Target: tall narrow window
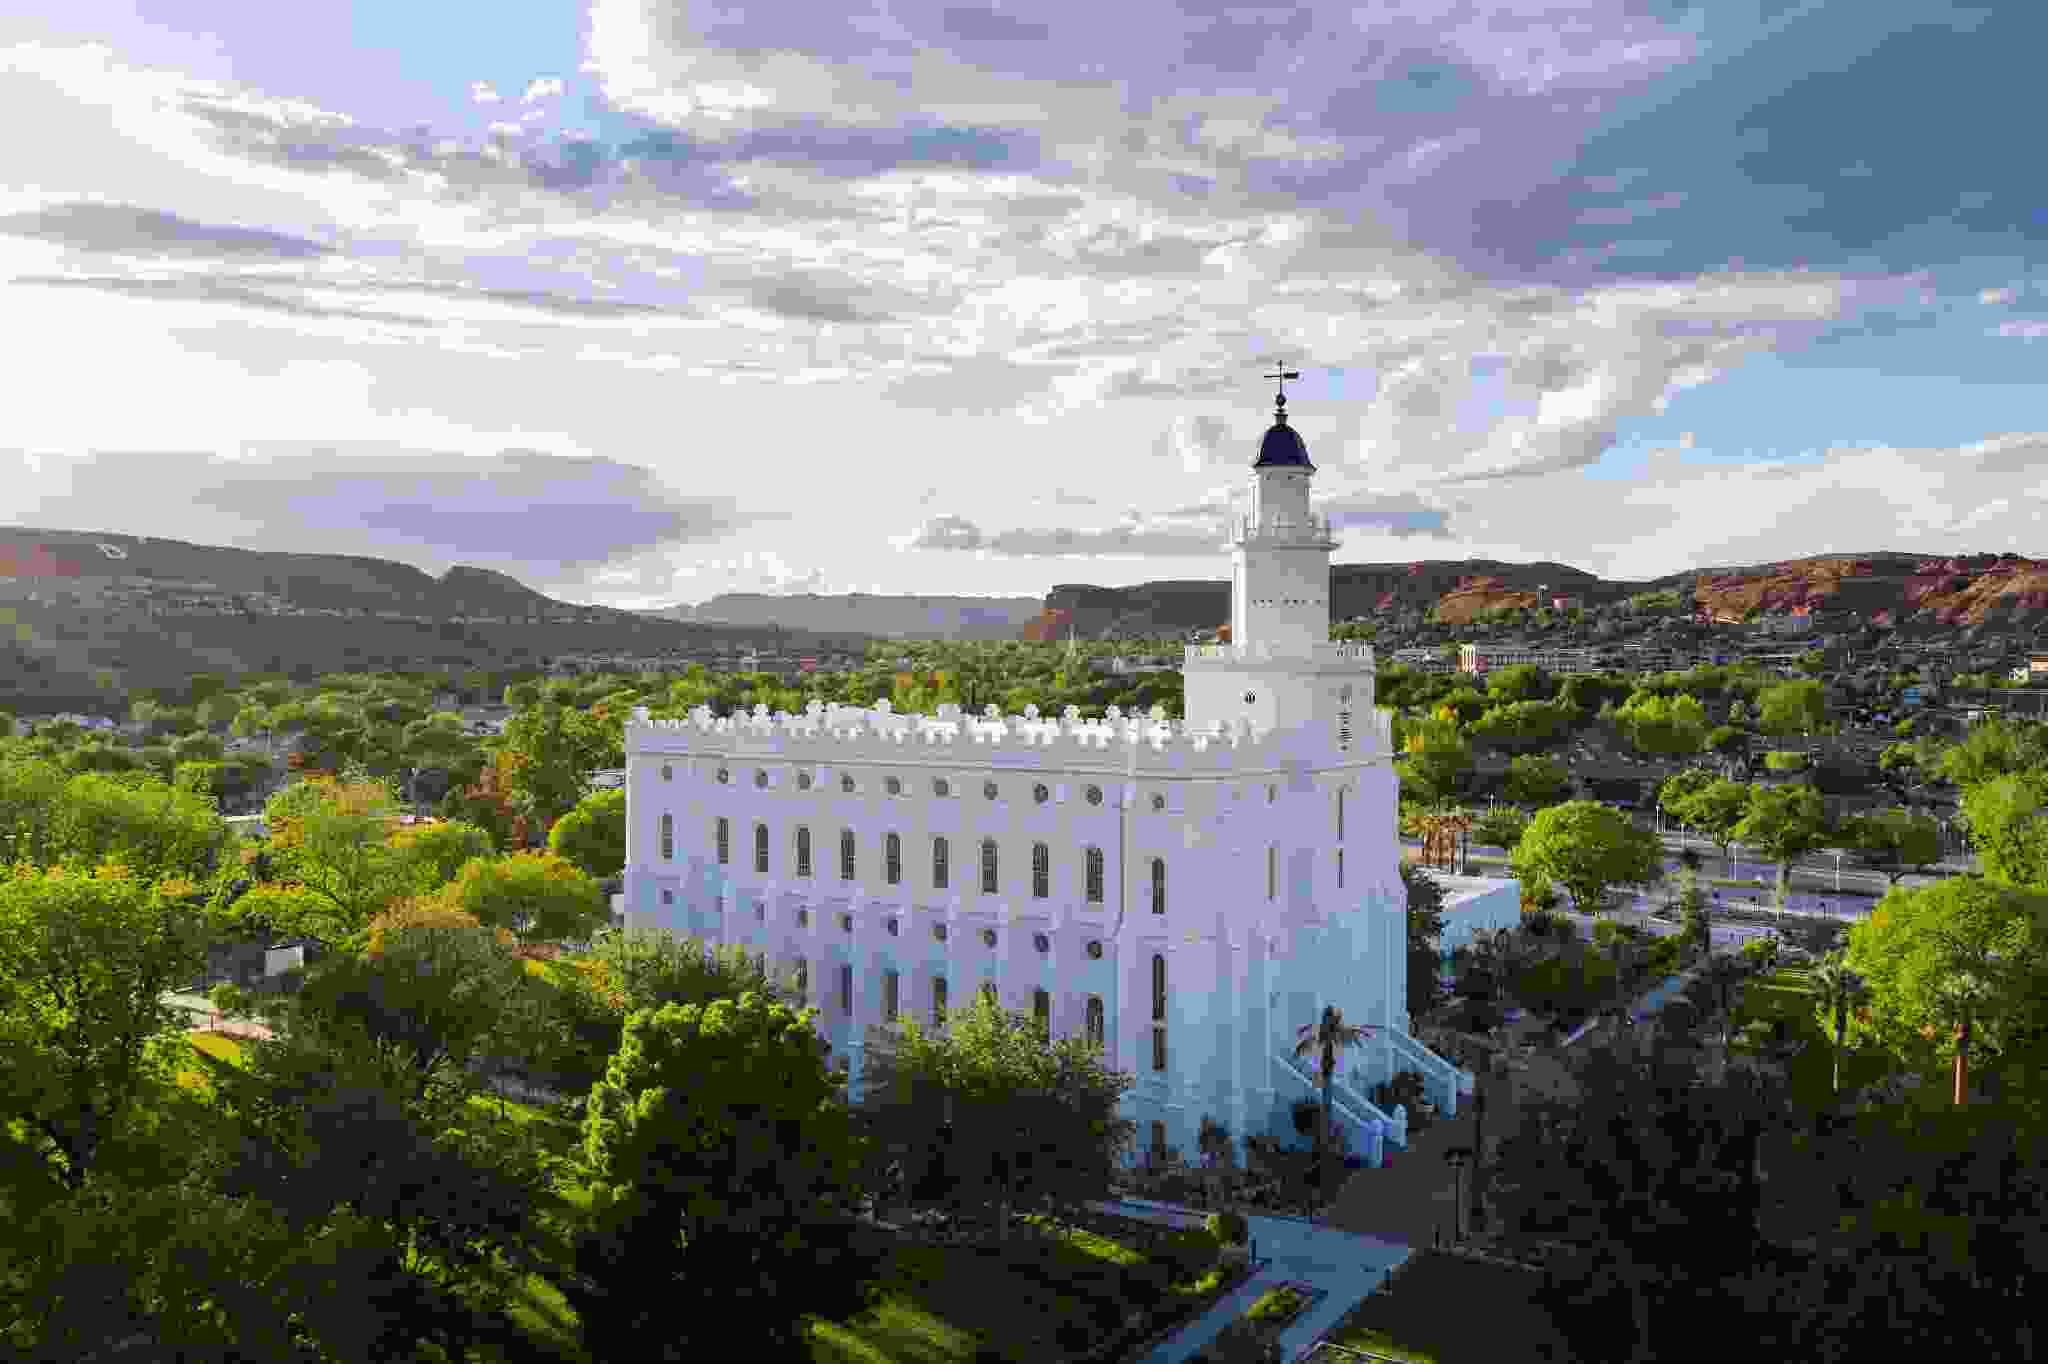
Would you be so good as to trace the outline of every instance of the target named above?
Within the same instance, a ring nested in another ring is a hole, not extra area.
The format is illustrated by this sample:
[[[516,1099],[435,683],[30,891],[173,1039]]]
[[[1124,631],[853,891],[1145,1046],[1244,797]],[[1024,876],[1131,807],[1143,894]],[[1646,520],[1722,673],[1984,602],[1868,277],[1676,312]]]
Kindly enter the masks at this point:
[[[850,1016],[853,1010],[853,965],[842,963],[839,968],[839,985],[840,1005],[842,1014]]]
[[[674,816],[666,813],[660,818],[660,847],[662,861],[672,861],[674,854]]]
[[[840,839],[840,879],[848,881],[855,879],[856,857],[856,841],[854,832],[850,829],[842,831]]]
[[[1336,822],[1336,835],[1339,842],[1343,841],[1345,837],[1345,803],[1346,793],[1345,788],[1339,787],[1337,791]]]
[[[933,847],[933,887],[940,890],[947,889],[949,884],[949,844],[947,839],[943,836],[934,838]]]
[[[998,844],[993,838],[985,838],[981,844],[981,891],[985,894],[997,894],[999,889],[998,862]]]
[[[765,875],[769,872],[770,842],[769,831],[765,823],[757,823],[754,827],[755,859],[755,870],[757,874]]]
[[[1267,852],[1267,896],[1269,901],[1276,900],[1278,883],[1277,866],[1277,845],[1269,845]]]
[[[901,880],[901,839],[899,834],[892,832],[885,835],[885,874],[887,883],[891,885],[899,884]]]
[[[720,817],[716,820],[715,837],[718,864],[727,865],[730,861],[730,837],[731,833],[730,822],[727,817]]]
[[[1163,1121],[1155,1120],[1150,1123],[1151,1151],[1155,1163],[1163,1163],[1166,1157],[1167,1145],[1166,1125]]]
[[[944,1026],[947,1002],[947,983],[944,977],[935,977],[933,981],[932,1008],[932,1026],[939,1027]]]
[[[797,877],[808,877],[812,876],[812,848],[810,831],[807,826],[799,826],[796,831],[795,854]]]
[[[808,967],[807,960],[799,957],[796,962],[795,973],[795,988],[799,1003],[807,1003],[808,981]]]
[[[1050,1023],[1050,993],[1042,988],[1034,991],[1033,1002],[1033,1012],[1035,1021],[1049,1033]]]
[[[1090,995],[1086,1005],[1085,1035],[1089,1044],[1099,1049],[1105,1044],[1105,1019],[1104,1002],[1100,996]]]
[[[1166,865],[1163,858],[1154,858],[1151,862],[1151,910],[1156,915],[1164,915],[1166,911]]]
[[[1336,850],[1336,884],[1338,889],[1343,889],[1345,882],[1345,850],[1341,847]]]
[[[899,1016],[900,993],[900,975],[898,971],[891,969],[885,972],[883,979],[883,1010],[884,1020],[888,1022],[896,1022]]]
[[[1163,1072],[1166,1068],[1166,960],[1162,954],[1155,954],[1152,959],[1152,1069]]]
[[[1034,898],[1044,899],[1049,897],[1049,876],[1050,854],[1049,845],[1042,843],[1034,843],[1032,854],[1032,889]]]
[[[1088,903],[1100,904],[1104,902],[1104,854],[1100,848],[1090,847],[1085,850],[1085,892]]]

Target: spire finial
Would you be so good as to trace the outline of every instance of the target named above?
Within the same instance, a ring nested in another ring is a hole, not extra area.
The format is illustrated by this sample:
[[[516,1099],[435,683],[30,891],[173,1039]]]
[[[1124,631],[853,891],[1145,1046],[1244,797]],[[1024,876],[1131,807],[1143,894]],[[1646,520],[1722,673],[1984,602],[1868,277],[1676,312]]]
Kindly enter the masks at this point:
[[[1276,371],[1263,377],[1277,381],[1279,388],[1276,394],[1276,407],[1275,416],[1276,424],[1286,424],[1284,382],[1291,380],[1297,380],[1301,377],[1299,372],[1287,369],[1276,362]]]

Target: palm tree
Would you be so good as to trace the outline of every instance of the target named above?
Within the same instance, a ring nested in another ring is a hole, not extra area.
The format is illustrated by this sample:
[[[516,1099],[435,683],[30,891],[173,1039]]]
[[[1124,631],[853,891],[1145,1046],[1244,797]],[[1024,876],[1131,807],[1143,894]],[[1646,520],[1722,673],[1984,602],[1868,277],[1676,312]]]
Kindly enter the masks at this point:
[[[1683,848],[1678,858],[1681,868],[1681,907],[1686,919],[1693,921],[1686,926],[1692,928],[1696,951],[1704,955],[1711,951],[1711,928],[1708,902],[1698,883],[1698,875],[1703,863],[1702,854],[1690,848]]]
[[[1725,1055],[1732,1023],[1731,992],[1746,974],[1744,966],[1733,958],[1723,956],[1710,959],[1702,976],[1713,991],[1723,1017],[1723,1042]]]
[[[1828,955],[1811,973],[1811,980],[1824,1008],[1832,1013],[1834,1021],[1834,1038],[1833,1091],[1838,1097],[1840,1090],[1840,1062],[1849,1014],[1854,1007],[1868,997],[1868,988],[1861,976],[1847,965],[1844,954],[1838,951]]]
[[[1320,1145],[1326,1167],[1329,1154],[1329,1136],[1332,1120],[1332,1090],[1338,1049],[1360,1045],[1378,1029],[1372,1026],[1345,1023],[1341,1008],[1326,1003],[1319,1022],[1299,1027],[1295,1055],[1301,1059],[1319,1055],[1321,1084],[1323,1092],[1323,1118]]]
[[[1942,1011],[1954,1022],[1956,1041],[1954,1072],[1953,1103],[1960,1108],[1967,1102],[1968,1059],[1972,1037],[1972,1026],[1984,1001],[1994,993],[1991,983],[1979,971],[1961,970],[1942,981],[1939,991]]]

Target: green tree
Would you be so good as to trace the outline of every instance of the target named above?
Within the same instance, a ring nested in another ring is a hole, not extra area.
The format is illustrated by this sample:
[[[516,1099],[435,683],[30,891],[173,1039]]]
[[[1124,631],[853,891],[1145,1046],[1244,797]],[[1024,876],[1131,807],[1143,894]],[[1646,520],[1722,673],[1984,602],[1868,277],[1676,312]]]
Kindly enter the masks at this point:
[[[1869,984],[1870,1003],[1852,1019],[1856,1035],[1875,1042],[1910,1066],[1927,1070],[1955,1043],[1953,1054],[1960,1088],[1969,1047],[1997,1057],[2016,1041],[2039,1036],[2048,1022],[2048,959],[2044,959],[2044,932],[2048,932],[2048,896],[1975,878],[1954,878],[1916,889],[1891,889],[1869,916],[1849,928],[1844,961]],[[1957,977],[1968,977],[1977,992],[1958,994]]]
[[[624,788],[593,792],[581,800],[577,806],[555,823],[549,834],[548,847],[593,877],[602,879],[619,875],[625,866],[627,801]]]
[[[588,715],[547,702],[523,710],[508,723],[501,752],[509,761],[510,793],[522,812],[542,831],[576,805],[586,793],[589,776],[619,756],[615,750],[623,744],[623,733],[612,734]]]
[[[1111,1178],[1136,1126],[1116,1113],[1133,1079],[1107,1070],[1095,1045],[1084,1038],[1052,1039],[1043,1023],[1030,1014],[1002,1010],[982,991],[940,1031],[908,1019],[871,1035],[863,1077],[862,1124],[871,1141],[870,1169],[892,1160],[907,1172],[927,1163],[937,1141],[952,1204],[991,1211],[999,1238],[1008,1238],[1010,1208],[1032,1208],[1069,1214],[1091,1200],[1106,1197]]]
[[[1569,730],[1572,712],[1555,703],[1534,701],[1514,701],[1492,707],[1472,723],[1469,733],[1473,740],[1493,747],[1515,751],[1524,751],[1558,743]]]
[[[1985,778],[1964,790],[1960,809],[1986,875],[2000,884],[2018,887],[2048,887],[2048,817],[2041,810],[2048,793],[2048,772],[2029,771]]]
[[[212,799],[139,774],[82,773],[66,780],[48,815],[48,849],[52,861],[87,869],[109,861],[120,861],[145,878],[170,875],[203,880],[227,835]]]
[[[1704,709],[1695,698],[1683,695],[1666,697],[1639,690],[1615,714],[1615,719],[1630,742],[1639,752],[1663,756],[1696,753],[1704,746],[1707,726]]]
[[[1781,908],[1789,891],[1790,868],[1793,860],[1823,843],[1827,833],[1825,810],[1819,793],[1810,785],[1800,784],[1775,787],[1758,787],[1752,794],[1745,814],[1733,831],[1735,839],[1757,849],[1777,865],[1776,902]]]
[[[1825,653],[1820,650],[1811,650],[1802,654],[1798,662],[1800,669],[1811,678],[1821,678],[1827,670],[1827,661]]]
[[[1888,810],[1850,821],[1845,831],[1849,846],[1868,855],[1886,874],[1890,883],[1895,886],[1908,871],[1922,871],[1941,860],[1939,829],[1932,818],[1911,814],[1903,810]]]
[[[209,698],[198,706],[196,712],[201,724],[210,730],[229,730],[243,707],[242,699],[232,694],[222,693]]]
[[[1323,1097],[1322,1118],[1318,1143],[1324,1170],[1324,1190],[1331,1190],[1335,1184],[1330,1164],[1333,1150],[1331,1136],[1333,1119],[1332,1092],[1338,1051],[1364,1044],[1378,1029],[1370,1025],[1345,1023],[1341,1008],[1333,1004],[1326,1004],[1317,1023],[1300,1025],[1294,1050],[1295,1057],[1316,1060]]]
[[[1701,958],[1711,953],[1711,928],[1710,903],[1699,882],[1699,875],[1702,859],[1694,849],[1686,848],[1679,853],[1680,873],[1680,887],[1678,903],[1683,938]]]
[[[1598,802],[1574,801],[1546,808],[1534,815],[1511,859],[1517,872],[1561,887],[1570,893],[1579,913],[1599,914],[1611,887],[1623,884],[1646,884],[1657,876],[1662,862],[1662,843],[1653,833],[1636,829],[1622,817]]]
[[[1552,689],[1547,674],[1535,665],[1521,664],[1500,669],[1490,674],[1487,680],[1487,690],[1497,699],[1508,702],[1540,700],[1549,695]]]
[[[1503,789],[1509,799],[1525,807],[1537,807],[1557,802],[1570,787],[1570,775],[1563,765],[1553,758],[1535,754],[1522,754],[1510,759],[1503,781]]]
[[[411,870],[410,887],[417,894],[432,894],[453,882],[466,864],[473,860],[490,858],[495,855],[489,835],[477,826],[454,820],[442,820],[399,828],[387,835],[386,843]]]
[[[1811,973],[1810,981],[1818,1002],[1817,1009],[1824,1028],[1831,1026],[1832,1048],[1832,1092],[1839,1097],[1841,1084],[1841,1058],[1851,1012],[1868,999],[1868,990],[1862,978],[1848,965],[1842,952],[1838,951],[1828,955]]]
[[[1687,799],[1712,785],[1716,778],[1711,771],[1701,768],[1688,768],[1665,779],[1658,788],[1657,804],[1667,817],[1674,819],[1683,826],[1688,824],[1683,813]]]
[[[1442,884],[1424,868],[1403,859],[1398,863],[1407,903],[1407,1000],[1411,1015],[1422,1015],[1436,1005],[1440,992],[1438,970],[1444,921],[1443,906],[1445,897]]]
[[[21,1125],[22,1135],[50,1178],[73,1193],[87,1184],[106,1149],[125,1137],[138,1102],[154,1082],[168,1081],[161,1055],[149,1045],[156,1036],[178,1026],[180,1017],[161,1002],[165,992],[189,983],[204,962],[210,926],[203,911],[187,903],[191,883],[146,880],[119,866],[86,873],[61,867],[0,877],[0,1112]]]
[[[475,858],[468,862],[440,896],[448,904],[475,916],[483,925],[507,929],[525,942],[585,941],[611,921],[609,907],[599,884],[575,865],[551,852],[522,852],[494,858]]]
[[[631,1014],[608,1075],[591,1093],[581,1158],[591,1194],[590,1228],[578,1241],[575,1278],[563,1285],[583,1324],[586,1349],[601,1359],[687,1360],[744,1347],[791,1359],[803,1351],[808,1320],[851,1316],[869,1306],[875,1265],[862,1254],[853,1214],[862,1151],[811,1018],[750,993],[742,998]]]
[[[1703,834],[1720,852],[1724,863],[1729,863],[1730,852],[1737,839],[1736,830],[1746,816],[1752,796],[1752,788],[1747,784],[1721,778],[1685,797],[1674,811],[1685,825]]]
[[[542,693],[538,684],[531,682],[521,682],[508,685],[503,691],[503,704],[508,707],[523,711],[539,703]]]
[[[266,805],[266,822],[271,831],[275,881],[300,893],[278,902],[309,912],[307,918],[289,925],[289,931],[310,934],[334,945],[358,945],[372,918],[417,887],[419,866],[391,841],[398,820],[398,804],[387,784],[370,780],[307,779],[283,788]]]
[[[1404,739],[1404,756],[1395,763],[1403,791],[1428,803],[1449,799],[1455,794],[1460,778],[1473,766],[1471,751],[1454,719],[1447,712],[1427,717],[1405,728],[1409,730]]]
[[[1931,764],[1923,754],[1921,766],[1933,768],[1942,778],[1966,789],[1998,776],[2016,774],[2048,766],[2048,727],[2029,721],[2013,721],[1995,713],[1972,725],[1959,742],[1942,749]]]
[[[1476,816],[1469,836],[1475,845],[1500,847],[1512,853],[1529,824],[1529,817],[1510,807],[1497,807]]]

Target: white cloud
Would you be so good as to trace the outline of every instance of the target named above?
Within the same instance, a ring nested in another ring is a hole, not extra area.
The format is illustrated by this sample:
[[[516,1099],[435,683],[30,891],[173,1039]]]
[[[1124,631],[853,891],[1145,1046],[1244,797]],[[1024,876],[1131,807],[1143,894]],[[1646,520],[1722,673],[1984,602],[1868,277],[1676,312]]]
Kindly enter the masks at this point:
[[[532,103],[542,99],[560,96],[564,90],[564,83],[560,78],[544,77],[531,81],[522,97],[522,103]]]
[[[494,87],[487,82],[479,81],[472,83],[470,87],[470,95],[473,102],[481,104],[495,103],[500,101],[502,97]]]

